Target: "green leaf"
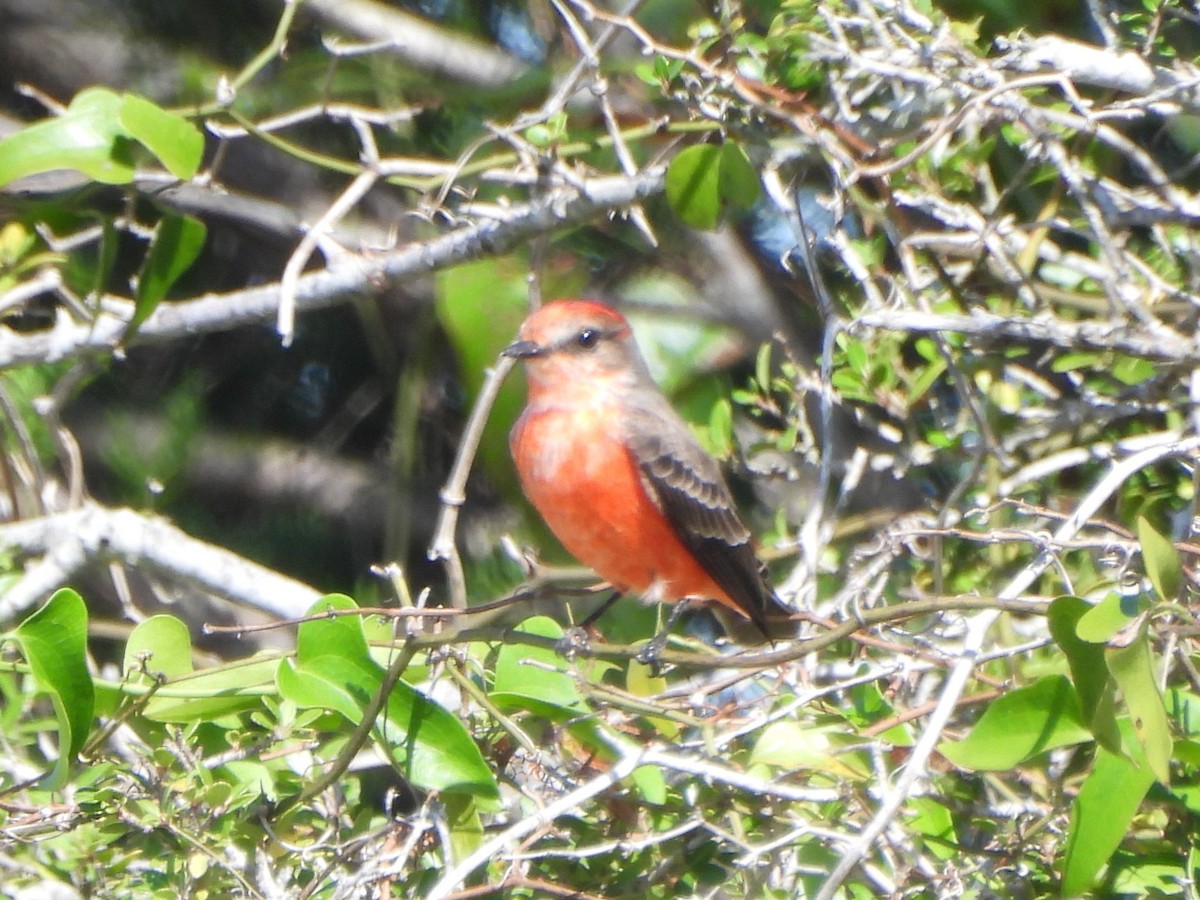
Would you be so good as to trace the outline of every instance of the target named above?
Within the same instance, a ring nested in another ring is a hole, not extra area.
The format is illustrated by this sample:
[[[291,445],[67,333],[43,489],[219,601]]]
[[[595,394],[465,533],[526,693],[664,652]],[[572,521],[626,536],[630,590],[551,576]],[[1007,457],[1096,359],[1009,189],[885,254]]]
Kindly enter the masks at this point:
[[[838,730],[834,727],[826,728],[803,726],[796,722],[784,720],[773,723],[763,730],[750,755],[750,765],[766,765],[792,772],[799,770],[812,770],[857,780],[862,778],[863,774],[852,767],[853,757],[840,753],[840,749],[831,738],[836,736]]]
[[[373,729],[382,747],[388,752],[398,771],[417,788],[467,794],[491,801],[499,797],[497,783],[470,734],[459,719],[403,681],[396,682]],[[341,616],[304,622],[299,628],[297,658],[282,660],[276,676],[280,694],[302,708],[335,710],[353,724],[360,722],[369,703],[382,686],[386,671],[371,658],[358,616]],[[309,614],[356,608],[353,600],[342,595],[331,595],[318,601]]]
[[[719,180],[721,197],[728,205],[745,210],[754,206],[760,196],[761,190],[758,171],[751,162],[745,150],[738,144],[727,141],[721,147]]]
[[[966,738],[956,742],[945,742],[939,746],[940,752],[955,765],[972,770],[995,771],[1008,769],[1039,753],[1059,747],[1091,741],[1092,733],[1083,723],[1078,696],[1065,676],[1053,675],[1041,678],[1032,685],[1011,691],[992,703]]]
[[[912,830],[923,837],[927,846],[932,854],[939,859],[945,860],[957,857],[961,851],[957,837],[954,830],[953,821],[950,811],[944,804],[931,797],[913,797],[908,804],[914,814],[906,819]]]
[[[145,98],[131,94],[124,94],[119,110],[119,121],[128,134],[145,146],[175,177],[184,180],[192,178],[198,170],[202,160],[204,145],[204,136],[193,123],[183,117],[165,110]]]
[[[852,686],[846,694],[851,706],[843,709],[842,714],[855,729],[862,730],[895,715],[895,710],[885,697],[878,684],[870,682]],[[896,746],[905,747],[913,746],[914,741],[909,726],[903,723],[899,723],[875,736],[876,740]]]
[[[1157,372],[1155,365],[1148,359],[1121,356],[1115,361],[1110,370],[1112,375],[1122,383],[1130,387],[1138,385],[1154,376]]]
[[[714,456],[719,459],[729,459],[734,454],[733,416],[732,405],[728,398],[722,397],[712,407],[710,414],[707,433],[706,449]]]
[[[773,349],[772,343],[764,341],[759,347],[755,359],[755,382],[760,391],[769,391],[771,384],[771,364]]]
[[[124,339],[129,340],[140,326],[151,314],[173,285],[194,263],[205,243],[207,229],[203,222],[189,216],[167,214],[160,220],[146,255],[137,284],[135,311]]]
[[[1127,833],[1133,818],[1154,781],[1154,776],[1147,764],[1139,766],[1124,756],[1098,747],[1092,769],[1082,785],[1073,804],[1067,839],[1061,861],[1062,881],[1062,895],[1069,897],[1084,896],[1093,885],[1097,876]]]
[[[25,176],[63,169],[75,170],[100,183],[123,184],[132,182],[135,172],[132,156],[132,141],[139,141],[177,178],[191,178],[199,168],[204,146],[203,134],[192,123],[136,95],[118,95],[107,88],[91,87],[78,93],[63,114],[31,124],[0,142],[0,187]]]
[[[702,144],[683,149],[671,162],[666,173],[666,196],[672,208],[687,225],[703,230],[711,230],[717,226],[721,209],[720,165],[721,147],[710,144]]]
[[[1178,688],[1170,688],[1166,691],[1164,702],[1177,734],[1191,737],[1200,735],[1200,695]]]
[[[128,139],[119,121],[121,98],[106,88],[92,87],[79,92],[62,115],[33,123],[0,142],[0,186],[30,175],[65,169],[75,169],[92,179],[103,183],[122,184],[132,181],[134,171]]]
[[[497,656],[493,686],[489,696],[500,707],[506,709],[524,709],[554,721],[577,716],[588,709],[580,694],[573,677],[562,670],[562,658],[553,650],[510,643],[501,646]],[[526,620],[515,630],[556,640],[564,636],[561,627],[549,617],[538,616]]]
[[[1112,593],[1082,614],[1076,623],[1076,633],[1079,638],[1090,643],[1105,644],[1149,608],[1149,604],[1144,597],[1123,595]]]
[[[141,712],[142,716],[153,721],[186,724],[211,721],[233,714],[259,708],[264,695],[275,693],[275,674],[280,661],[276,655],[262,655],[241,660],[218,667],[177,674],[170,677],[165,686],[159,688]]]
[[[1051,370],[1058,373],[1066,372],[1099,365],[1104,359],[1103,355],[1095,352],[1087,351],[1080,351],[1076,352],[1065,353],[1054,358],[1051,362]]]
[[[94,686],[87,667],[86,649],[87,627],[87,609],[80,595],[71,589],[61,589],[54,594],[45,605],[17,627],[13,634],[27,661],[38,689],[50,696],[55,712],[59,734],[59,756],[52,770],[42,777],[39,786],[47,790],[57,790],[67,783],[70,765],[85,742],[92,723],[95,698]]]
[[[440,798],[451,837],[450,843],[454,859],[462,859],[479,847],[483,840],[485,832],[478,805],[473,797],[467,794],[449,793]]]
[[[717,226],[725,206],[748,210],[757,200],[761,191],[758,173],[743,148],[729,140],[720,145],[702,144],[686,148],[671,161],[666,176],[666,192],[669,203],[684,222],[700,230],[711,230]]]
[[[1157,594],[1165,602],[1173,602],[1178,599],[1182,578],[1182,566],[1179,555],[1173,543],[1155,529],[1146,518],[1139,516],[1137,523],[1137,532],[1146,571]]]
[[[145,677],[145,673],[162,676],[166,678],[193,672],[192,649],[187,625],[176,617],[164,614],[152,616],[137,625],[128,639],[124,654],[123,671],[127,678]]]
[[[666,781],[661,770],[656,766],[647,765],[636,768],[632,773],[631,778],[643,800],[652,805],[661,805],[666,802],[668,794]]]
[[[1076,597],[1064,596],[1054,600],[1048,608],[1047,617],[1050,632],[1056,642],[1066,655],[1076,693],[1079,699],[1083,720],[1102,744],[1112,752],[1121,752],[1121,744],[1115,716],[1115,687],[1110,678],[1103,646],[1082,640],[1076,633],[1078,621],[1093,608],[1085,601]]]
[[[369,661],[369,653],[360,618],[356,616],[331,616],[326,619],[318,621],[303,622],[298,629],[297,644],[297,658],[301,665],[309,661],[328,654],[340,655],[355,660]],[[357,605],[353,599],[343,594],[330,594],[318,600],[308,612],[307,617],[319,616],[324,613],[356,609]]]
[[[1144,622],[1126,646],[1113,646],[1106,649],[1105,654],[1109,670],[1121,690],[1132,721],[1134,733],[1144,753],[1146,763],[1156,778],[1165,785],[1169,784],[1170,776],[1169,764],[1172,751],[1172,740],[1165,706],[1156,681],[1146,624]]]

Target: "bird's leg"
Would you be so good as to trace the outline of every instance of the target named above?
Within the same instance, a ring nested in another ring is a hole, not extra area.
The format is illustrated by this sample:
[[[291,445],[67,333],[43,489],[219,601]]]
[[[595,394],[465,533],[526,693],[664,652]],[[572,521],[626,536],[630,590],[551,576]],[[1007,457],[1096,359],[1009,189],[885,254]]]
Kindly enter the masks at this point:
[[[615,603],[622,595],[619,590],[614,589],[608,597],[592,612],[580,623],[575,627],[585,630],[595,624]]]
[[[659,667],[659,657],[664,649],[673,627],[688,606],[689,602],[686,598],[674,603],[664,626],[642,649],[637,655],[636,660],[641,663],[651,666],[656,673]]]
[[[580,623],[566,629],[564,635],[557,643],[556,649],[562,656],[570,656],[588,646],[587,630],[607,612],[621,596],[621,592],[614,589],[610,595],[592,612]]]

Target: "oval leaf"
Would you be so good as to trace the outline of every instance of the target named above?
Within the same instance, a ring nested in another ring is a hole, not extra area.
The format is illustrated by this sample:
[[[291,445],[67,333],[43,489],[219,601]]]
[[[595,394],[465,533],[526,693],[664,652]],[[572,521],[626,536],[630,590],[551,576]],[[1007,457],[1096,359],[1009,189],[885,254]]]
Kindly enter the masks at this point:
[[[64,169],[78,170],[90,178],[103,183],[122,184],[133,181],[134,171],[127,134],[119,119],[122,100],[110,90],[103,88],[90,88],[79,92],[62,115],[33,123],[0,142],[0,186],[27,176]]]
[[[52,770],[44,775],[39,784],[43,789],[54,790],[63,786],[68,779],[70,764],[84,744],[92,723],[95,698],[94,686],[88,670],[86,657],[87,611],[81,596],[73,590],[61,589],[40,609],[18,626],[13,635],[20,646],[39,690],[50,696],[55,712],[59,734],[59,756]]]
[[[523,646],[515,643],[505,643],[498,651],[491,699],[503,708],[522,708],[551,719],[558,719],[576,716],[587,710],[573,678],[561,669],[562,659],[555,651],[538,647]],[[526,620],[515,630],[556,640],[563,636],[562,628],[550,618],[538,616]]]
[[[1099,746],[1091,772],[1084,781],[1072,806],[1069,830],[1062,858],[1062,895],[1068,897],[1084,896],[1092,886],[1097,875],[1124,838],[1135,814],[1155,779],[1148,765],[1138,766],[1123,755],[1114,754]]]
[[[1081,640],[1091,643],[1106,644],[1117,634],[1128,626],[1149,607],[1145,598],[1137,596],[1124,596],[1112,593],[1098,603],[1082,613],[1076,623],[1076,634]]]
[[[1172,740],[1166,710],[1155,678],[1154,665],[1145,625],[1127,646],[1106,648],[1105,655],[1110,672],[1120,688],[1131,717],[1134,733],[1145,754],[1146,763],[1153,774],[1164,785],[1169,784],[1170,774],[1169,765],[1172,749]]]
[[[709,144],[703,144],[683,149],[671,162],[666,173],[666,195],[671,207],[685,223],[701,230],[710,230],[716,227],[721,209],[720,168],[721,147]]]
[[[730,205],[745,210],[751,208],[757,201],[761,191],[758,172],[741,146],[732,142],[726,142],[721,148],[719,181],[721,198]]]
[[[197,671],[191,670],[172,675],[165,686],[158,689],[140,714],[151,721],[183,724],[210,721],[232,714],[259,708],[264,695],[274,692],[276,671],[279,665],[279,658],[272,656],[247,658],[218,667]],[[153,671],[156,665],[152,664],[148,667]]]
[[[960,741],[943,743],[939,748],[940,752],[955,765],[972,770],[992,771],[1009,769],[1032,756],[1050,749],[1089,741],[1093,736],[1083,723],[1077,695],[1065,675],[1045,676],[1027,687],[1014,690],[994,701],[986,710],[968,736]]]
[[[1137,532],[1146,571],[1157,594],[1165,602],[1173,602],[1178,599],[1182,580],[1182,566],[1179,555],[1172,542],[1156,530],[1145,517],[1139,517],[1137,523]]]
[[[1051,635],[1066,655],[1076,693],[1079,699],[1083,721],[1088,724],[1096,738],[1112,752],[1120,752],[1121,745],[1114,712],[1114,685],[1110,677],[1102,645],[1082,640],[1076,632],[1080,619],[1092,609],[1090,604],[1078,597],[1063,596],[1054,600],[1048,608],[1047,619]]]
[[[145,677],[145,673],[155,676],[172,677],[193,671],[192,649],[189,632],[186,624],[178,618],[168,615],[155,615],[138,624],[130,635],[124,652],[123,671],[127,678]]]
[[[373,729],[383,749],[387,751],[400,773],[414,785],[423,789],[469,794],[492,801],[499,796],[497,785],[476,744],[460,719],[403,681],[396,682]],[[350,615],[305,622],[299,628],[297,659],[281,661],[276,678],[281,695],[302,707],[335,710],[355,725],[361,720],[366,707],[381,688],[386,671],[371,658],[359,618]],[[310,616],[334,609],[354,609],[354,601],[342,595],[330,595],[314,604]]]
[[[204,138],[199,129],[185,118],[163,109],[145,98],[126,93],[121,99],[119,121],[128,134],[145,146],[175,177],[186,180],[192,178],[199,169],[204,149]]]
[[[126,341],[149,316],[175,283],[194,263],[205,243],[207,229],[203,222],[189,216],[167,214],[158,224],[138,278],[135,311],[126,334]]]

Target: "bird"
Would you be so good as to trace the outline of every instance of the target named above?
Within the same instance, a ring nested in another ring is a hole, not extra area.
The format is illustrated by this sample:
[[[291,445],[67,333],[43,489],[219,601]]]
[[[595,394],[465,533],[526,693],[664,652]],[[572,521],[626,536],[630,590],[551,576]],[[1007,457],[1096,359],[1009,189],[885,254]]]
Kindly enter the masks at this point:
[[[510,448],[524,493],[564,548],[622,594],[637,594],[649,602],[709,601],[751,623],[768,639],[780,635],[779,621],[790,614],[770,585],[716,460],[705,451],[654,381],[637,346],[629,322],[620,312],[596,300],[569,299],[547,303],[526,317],[515,340],[501,352],[523,362],[528,388],[526,404],[510,433]]]

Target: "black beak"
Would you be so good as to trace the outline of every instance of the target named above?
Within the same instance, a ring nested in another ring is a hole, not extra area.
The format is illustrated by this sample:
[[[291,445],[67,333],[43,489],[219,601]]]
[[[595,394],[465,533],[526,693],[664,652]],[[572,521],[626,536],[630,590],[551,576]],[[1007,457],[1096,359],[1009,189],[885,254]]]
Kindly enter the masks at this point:
[[[544,352],[543,347],[534,341],[524,340],[518,340],[505,348],[501,353],[504,356],[519,359],[526,359],[538,356]]]

